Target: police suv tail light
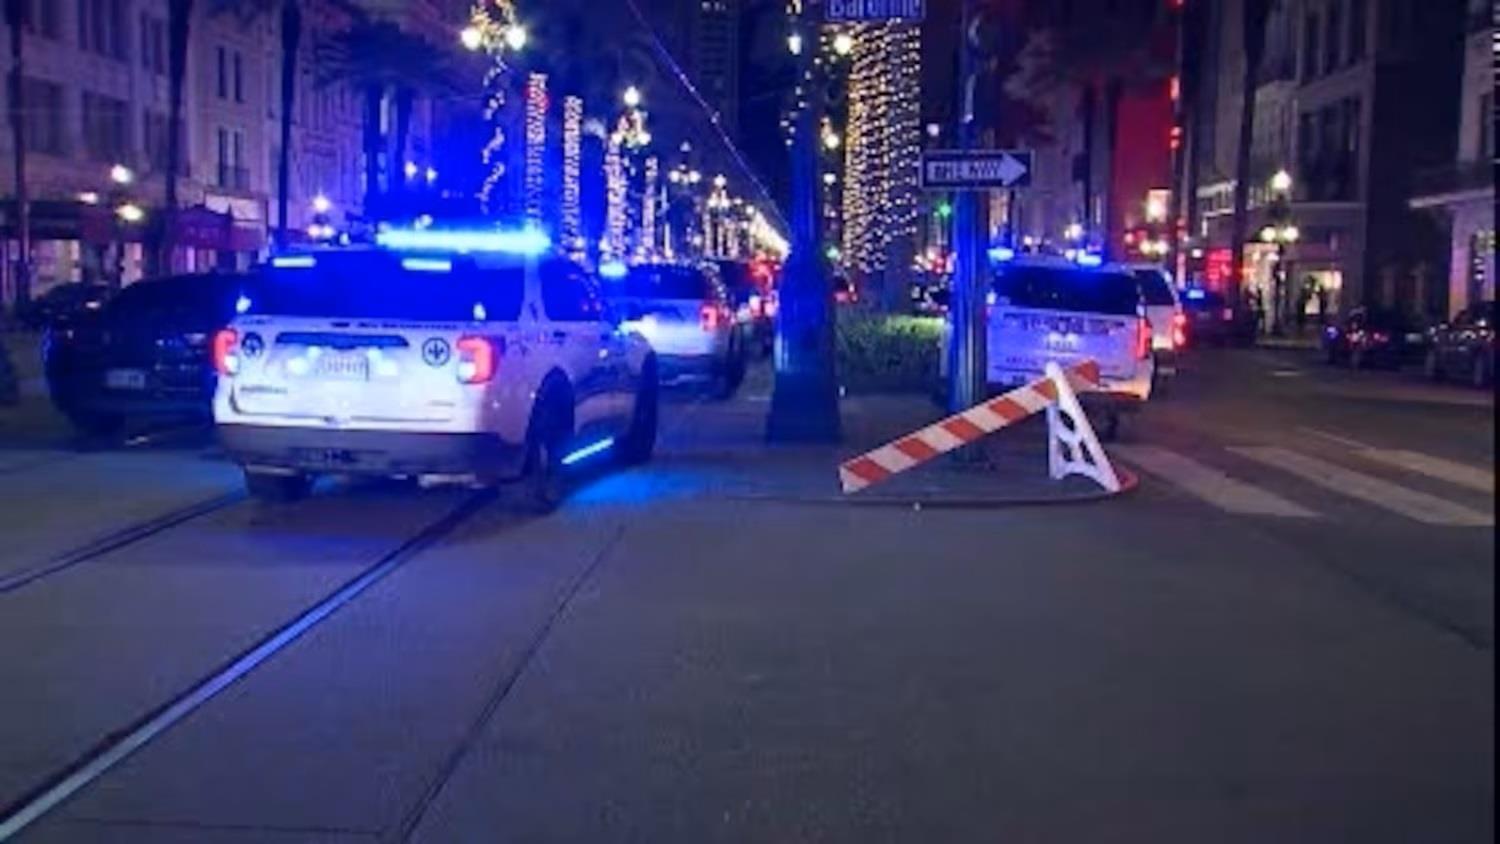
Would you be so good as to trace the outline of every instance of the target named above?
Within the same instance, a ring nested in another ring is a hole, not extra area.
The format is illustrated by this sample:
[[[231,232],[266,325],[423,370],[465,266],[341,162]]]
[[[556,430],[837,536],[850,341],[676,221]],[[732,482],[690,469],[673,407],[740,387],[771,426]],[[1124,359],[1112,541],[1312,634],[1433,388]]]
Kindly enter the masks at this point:
[[[229,328],[224,328],[214,334],[211,346],[211,355],[214,368],[221,376],[232,376],[237,374],[240,362],[239,353],[239,337],[236,330]]]
[[[1151,351],[1152,328],[1148,319],[1140,317],[1137,322],[1137,329],[1135,355],[1137,359],[1142,360],[1149,358]]]
[[[457,377],[460,382],[468,384],[486,383],[494,377],[502,351],[495,341],[488,338],[473,336],[463,336],[456,342],[457,360]]]
[[[700,325],[704,331],[715,331],[722,324],[728,321],[728,310],[722,306],[710,303],[706,303],[700,307]]]
[[[1173,314],[1171,338],[1173,349],[1180,349],[1186,345],[1186,330],[1187,320],[1185,315],[1180,310]]]

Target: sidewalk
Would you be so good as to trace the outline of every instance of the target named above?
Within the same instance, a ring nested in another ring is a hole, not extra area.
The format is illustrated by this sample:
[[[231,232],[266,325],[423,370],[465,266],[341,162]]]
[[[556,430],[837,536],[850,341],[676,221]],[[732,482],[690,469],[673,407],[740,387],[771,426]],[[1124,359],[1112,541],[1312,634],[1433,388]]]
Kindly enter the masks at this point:
[[[747,382],[739,397],[726,403],[694,403],[672,396],[663,407],[663,425],[656,458],[647,472],[595,478],[581,493],[583,500],[618,502],[625,498],[643,499],[709,497],[757,501],[791,501],[803,503],[984,508],[1093,501],[1111,496],[1092,481],[1077,476],[1054,482],[1048,475],[1046,425],[1043,413],[997,432],[969,448],[980,451],[973,462],[961,463],[951,454],[938,457],[866,490],[847,496],[840,489],[837,469],[841,462],[896,439],[947,415],[923,395],[880,395],[848,397],[841,402],[844,441],[831,445],[769,445],[764,434],[770,387]],[[1127,491],[1134,487],[1135,478],[1115,464]]]

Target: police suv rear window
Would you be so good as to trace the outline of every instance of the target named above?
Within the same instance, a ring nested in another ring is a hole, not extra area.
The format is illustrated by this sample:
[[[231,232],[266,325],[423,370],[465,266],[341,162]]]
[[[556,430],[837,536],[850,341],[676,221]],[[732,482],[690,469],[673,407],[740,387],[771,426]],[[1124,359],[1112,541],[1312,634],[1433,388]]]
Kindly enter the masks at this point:
[[[1009,266],[1002,269],[993,284],[996,305],[1010,307],[1124,315],[1136,315],[1140,299],[1137,282],[1132,276],[1122,273],[1055,267]]]
[[[477,265],[471,257],[419,257],[373,251],[342,254],[318,254],[310,262],[287,260],[265,267],[249,295],[252,313],[279,316],[453,322],[481,320],[506,321],[518,320],[524,295],[524,268],[519,265],[498,267]]]
[[[606,294],[637,298],[706,300],[711,294],[707,277],[701,271],[688,267],[662,266],[637,266],[631,268],[624,278],[606,288]]]
[[[1158,270],[1138,270],[1133,273],[1139,282],[1141,294],[1145,304],[1155,306],[1169,306],[1175,304],[1169,282],[1163,273]]]

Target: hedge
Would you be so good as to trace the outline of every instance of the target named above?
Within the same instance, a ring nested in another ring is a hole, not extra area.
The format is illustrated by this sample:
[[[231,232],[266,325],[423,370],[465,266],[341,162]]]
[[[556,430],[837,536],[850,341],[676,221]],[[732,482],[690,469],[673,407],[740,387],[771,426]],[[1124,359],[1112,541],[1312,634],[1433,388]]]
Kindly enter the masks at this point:
[[[933,390],[938,379],[943,323],[942,318],[881,314],[860,310],[840,309],[836,336],[837,364],[840,381],[849,393],[908,392],[926,393]]]

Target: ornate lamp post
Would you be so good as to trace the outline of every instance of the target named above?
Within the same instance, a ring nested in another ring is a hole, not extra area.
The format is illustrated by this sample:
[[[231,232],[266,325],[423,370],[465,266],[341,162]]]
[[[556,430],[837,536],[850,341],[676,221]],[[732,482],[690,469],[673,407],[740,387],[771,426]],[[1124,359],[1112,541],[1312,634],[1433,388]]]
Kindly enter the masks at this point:
[[[1285,334],[1285,323],[1288,317],[1290,290],[1290,270],[1286,256],[1287,247],[1297,242],[1301,233],[1293,223],[1290,199],[1293,182],[1291,175],[1284,169],[1277,171],[1269,181],[1271,200],[1268,207],[1268,224],[1259,231],[1259,238],[1262,242],[1276,245],[1275,266],[1273,270],[1273,294],[1274,324],[1272,332],[1278,336]]]

